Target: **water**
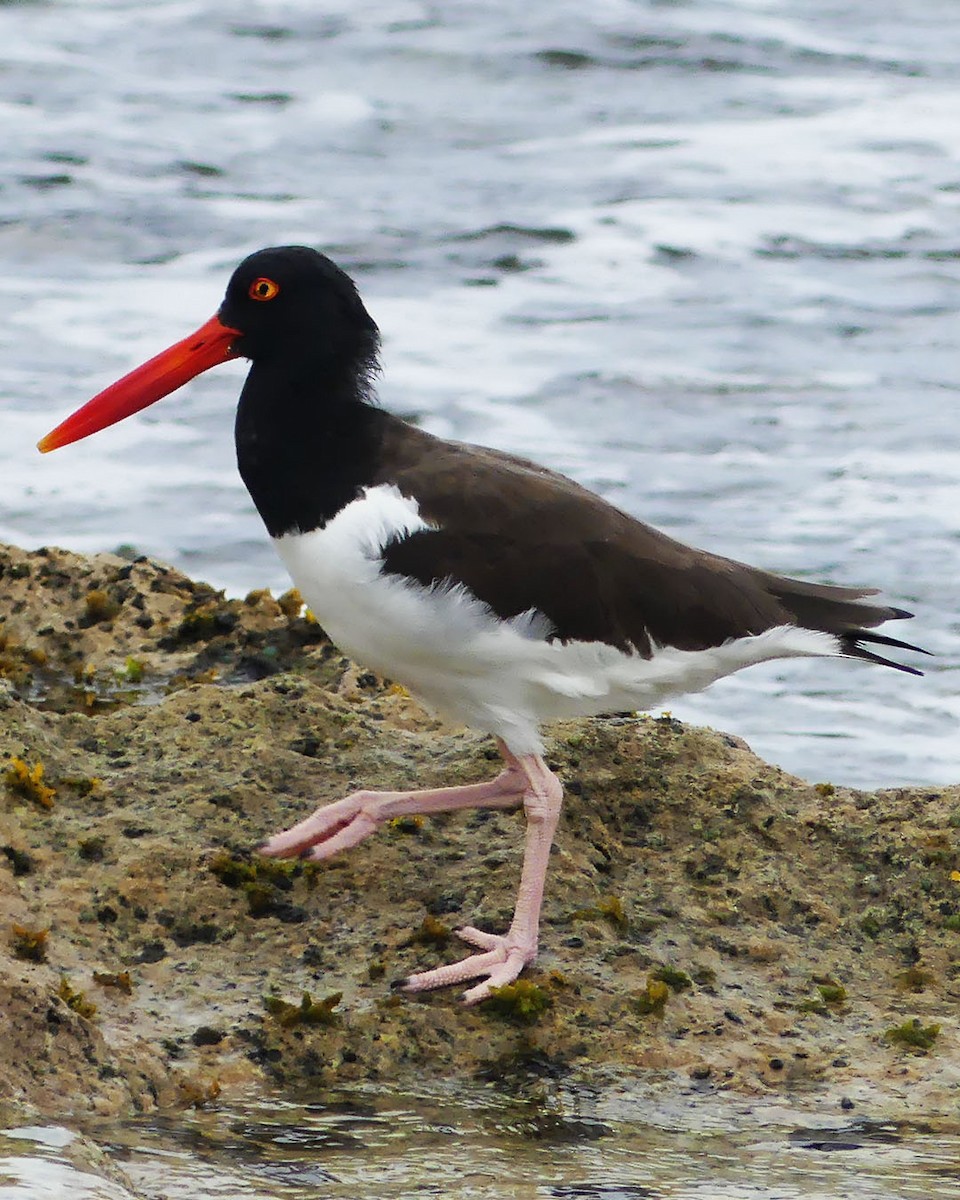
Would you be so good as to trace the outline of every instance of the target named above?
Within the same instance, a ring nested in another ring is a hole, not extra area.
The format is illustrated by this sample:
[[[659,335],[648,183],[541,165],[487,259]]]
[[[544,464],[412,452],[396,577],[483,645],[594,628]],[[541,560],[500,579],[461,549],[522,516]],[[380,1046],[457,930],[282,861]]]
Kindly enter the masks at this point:
[[[361,1200],[437,1196],[468,1200],[819,1200],[946,1200],[957,1195],[960,1136],[925,1124],[820,1118],[782,1108],[695,1101],[664,1111],[647,1095],[641,1102],[615,1090],[603,1095],[522,1102],[508,1099],[490,1089],[470,1086],[453,1095],[356,1093],[299,1103],[286,1100],[102,1126],[97,1130],[112,1159],[148,1200]],[[68,1194],[78,1200],[130,1200],[132,1192],[117,1181],[98,1182],[63,1160],[68,1131],[57,1127],[0,1133],[0,1197],[9,1200]],[[64,1191],[25,1191],[31,1172]]]

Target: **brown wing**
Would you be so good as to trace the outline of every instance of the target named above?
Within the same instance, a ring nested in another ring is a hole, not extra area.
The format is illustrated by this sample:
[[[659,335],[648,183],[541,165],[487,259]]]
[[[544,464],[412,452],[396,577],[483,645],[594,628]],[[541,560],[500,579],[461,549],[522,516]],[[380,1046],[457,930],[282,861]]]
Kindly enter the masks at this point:
[[[649,657],[653,643],[687,649],[701,649],[788,622],[849,637],[857,630],[906,614],[902,610],[858,602],[869,590],[830,587],[785,579],[684,545],[635,520],[568,479],[525,460],[483,448],[444,442],[404,426],[395,446],[386,439],[379,482],[394,482],[404,494],[418,496],[421,515],[437,527],[391,543],[384,552],[384,570],[430,585],[450,581],[462,584],[504,619],[534,608],[546,615],[558,640],[602,641]]]

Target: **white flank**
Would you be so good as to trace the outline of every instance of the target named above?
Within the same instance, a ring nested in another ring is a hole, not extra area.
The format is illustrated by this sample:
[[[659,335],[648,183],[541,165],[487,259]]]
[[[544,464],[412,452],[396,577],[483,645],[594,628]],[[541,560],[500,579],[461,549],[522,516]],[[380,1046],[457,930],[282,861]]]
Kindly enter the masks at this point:
[[[542,753],[539,725],[556,719],[653,708],[680,694],[701,690],[718,679],[744,667],[780,657],[838,656],[841,647],[834,635],[783,625],[706,650],[686,651],[662,646],[648,659],[599,643],[547,641],[552,627],[542,613],[532,610],[503,623],[461,584],[428,587],[380,572],[382,551],[390,541],[430,527],[419,514],[417,503],[389,484],[365,490],[322,529],[283,535],[274,542],[297,588],[332,640],[355,661],[403,684],[429,706],[449,718],[503,738],[514,754]]]

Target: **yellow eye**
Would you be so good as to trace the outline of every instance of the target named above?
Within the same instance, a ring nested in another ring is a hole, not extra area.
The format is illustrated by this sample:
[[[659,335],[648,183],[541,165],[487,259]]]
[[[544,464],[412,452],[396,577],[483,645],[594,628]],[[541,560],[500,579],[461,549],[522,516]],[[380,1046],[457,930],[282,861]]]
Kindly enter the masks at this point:
[[[253,281],[248,290],[248,294],[251,299],[259,301],[267,301],[271,300],[277,296],[280,290],[279,285],[271,279],[264,277],[259,277]]]

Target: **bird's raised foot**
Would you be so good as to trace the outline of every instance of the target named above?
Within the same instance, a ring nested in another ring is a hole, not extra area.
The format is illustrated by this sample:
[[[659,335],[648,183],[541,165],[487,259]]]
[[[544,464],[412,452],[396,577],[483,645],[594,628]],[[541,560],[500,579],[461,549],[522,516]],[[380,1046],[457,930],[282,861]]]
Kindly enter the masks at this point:
[[[524,793],[524,780],[518,766],[509,764],[494,780],[446,788],[387,792],[362,790],[323,806],[292,828],[274,835],[258,847],[258,851],[267,856],[308,858],[312,860],[323,860],[357,844],[372,833],[387,820],[404,815],[429,814],[473,807],[511,808],[520,803]]]
[[[257,848],[260,854],[275,857],[300,857],[312,860],[323,860],[355,845],[374,832],[382,821],[376,804],[384,798],[383,794],[361,791],[319,808],[312,814],[288,830],[275,834]]]
[[[524,944],[510,934],[504,935],[491,934],[473,927],[465,927],[456,931],[458,937],[482,951],[457,962],[415,974],[397,982],[394,986],[400,990],[413,993],[457,984],[486,975],[483,981],[463,993],[462,1000],[466,1006],[473,1005],[489,997],[492,989],[515,981],[525,966],[536,958],[537,944]]]

